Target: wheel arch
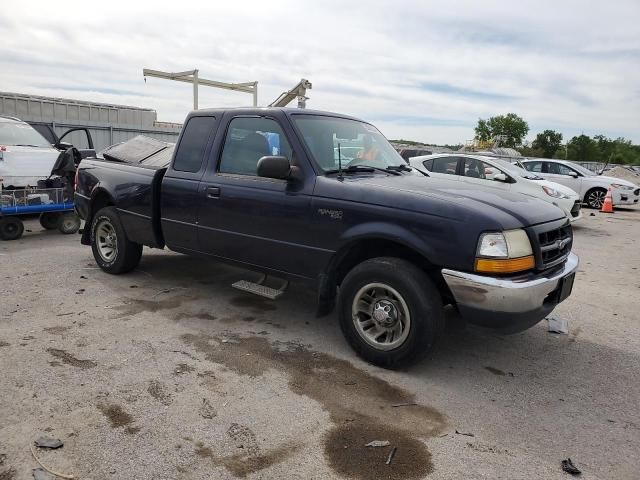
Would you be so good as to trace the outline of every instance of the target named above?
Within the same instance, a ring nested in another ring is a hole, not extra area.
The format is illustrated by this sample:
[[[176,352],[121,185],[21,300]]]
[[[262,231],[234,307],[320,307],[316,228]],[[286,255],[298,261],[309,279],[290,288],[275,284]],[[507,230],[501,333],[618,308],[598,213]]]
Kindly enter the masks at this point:
[[[85,245],[90,245],[91,231],[91,227],[95,213],[101,209],[108,206],[114,206],[115,202],[112,196],[105,188],[98,186],[92,192],[86,219],[85,220],[85,226],[82,235],[81,243]]]
[[[433,260],[433,253],[427,244],[414,234],[401,227],[386,225],[382,227],[378,226],[366,232],[357,230],[354,235],[347,236],[342,246],[333,256],[319,280],[318,297],[318,315],[328,314],[335,306],[336,289],[350,270],[362,262],[372,258],[381,257],[392,257],[405,259],[423,271],[433,280],[446,302],[451,298],[451,294],[440,272],[440,268]]]

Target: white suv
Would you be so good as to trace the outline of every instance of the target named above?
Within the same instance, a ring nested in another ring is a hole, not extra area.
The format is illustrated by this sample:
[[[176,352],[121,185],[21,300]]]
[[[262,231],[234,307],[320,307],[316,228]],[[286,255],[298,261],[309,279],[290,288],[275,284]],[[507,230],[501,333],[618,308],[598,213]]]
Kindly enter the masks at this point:
[[[612,199],[614,205],[631,205],[638,204],[640,200],[640,187],[628,181],[602,175],[598,175],[579,165],[570,161],[551,159],[527,159],[522,162],[527,170],[548,180],[562,184],[577,192],[583,202],[592,208],[601,208],[608,189],[612,188]]]
[[[505,160],[486,156],[463,154],[436,154],[410,158],[409,162],[411,166],[419,170],[426,172],[431,176],[452,175],[458,180],[500,190],[506,190],[533,196],[553,204],[561,208],[572,222],[582,218],[580,199],[574,191],[559,184],[545,180],[540,177]]]

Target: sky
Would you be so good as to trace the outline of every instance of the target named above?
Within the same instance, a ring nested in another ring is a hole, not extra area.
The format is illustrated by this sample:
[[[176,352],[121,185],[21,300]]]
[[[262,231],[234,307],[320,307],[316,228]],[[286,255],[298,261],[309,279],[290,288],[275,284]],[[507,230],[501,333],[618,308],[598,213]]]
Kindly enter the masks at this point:
[[[546,128],[563,132],[565,140],[580,133],[624,137],[640,144],[640,0],[618,0],[595,2],[564,0],[477,1],[381,0],[322,1],[169,1],[51,2],[3,0],[0,24],[0,91],[43,95],[154,108],[160,121],[180,122],[193,105],[191,85],[154,78],[143,79],[142,67],[168,71],[183,71],[198,68],[200,77],[226,82],[258,81],[258,103],[265,106],[304,77],[313,83],[306,107],[351,114],[376,124],[388,138],[405,138],[433,144],[458,144],[473,139],[476,120],[514,111],[530,124],[529,140]],[[251,105],[250,94],[202,87],[199,94],[201,108]]]

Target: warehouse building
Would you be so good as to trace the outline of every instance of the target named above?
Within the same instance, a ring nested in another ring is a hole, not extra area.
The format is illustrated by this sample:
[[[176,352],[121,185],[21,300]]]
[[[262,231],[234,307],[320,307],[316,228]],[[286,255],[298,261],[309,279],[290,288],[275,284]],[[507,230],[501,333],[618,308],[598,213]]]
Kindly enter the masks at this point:
[[[31,124],[43,134],[50,126],[59,136],[68,129],[74,127],[88,127],[97,152],[110,145],[128,140],[140,134],[168,142],[176,142],[182,124],[157,121],[157,111],[151,109],[52,97],[48,97],[15,93],[0,92],[0,115],[14,116]],[[87,148],[85,134],[78,132],[72,132],[70,142],[82,148]]]

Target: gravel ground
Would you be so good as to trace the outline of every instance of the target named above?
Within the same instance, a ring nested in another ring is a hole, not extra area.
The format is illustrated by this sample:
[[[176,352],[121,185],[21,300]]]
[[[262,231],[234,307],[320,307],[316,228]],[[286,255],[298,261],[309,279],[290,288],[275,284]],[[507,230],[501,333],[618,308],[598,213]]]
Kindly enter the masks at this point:
[[[505,337],[475,328],[450,327],[440,348],[421,363],[405,371],[386,371],[358,360],[341,336],[335,315],[319,319],[314,316],[314,293],[294,284],[282,298],[274,302],[233,290],[230,283],[254,276],[241,270],[163,251],[146,250],[139,269],[125,276],[109,276],[96,268],[89,248],[80,245],[77,237],[42,231],[36,221],[27,222],[29,231],[20,241],[0,243],[0,480],[30,479],[36,464],[29,447],[42,434],[64,440],[61,450],[38,449],[36,456],[50,469],[81,479],[368,478],[498,479],[567,478],[559,463],[569,456],[588,479],[636,479],[640,452],[640,208],[586,216],[575,227],[575,247],[582,261],[573,294],[554,314],[569,321],[569,335],[548,334],[545,321],[521,334]],[[363,447],[372,440],[389,440],[389,447]],[[389,467],[384,464],[393,446],[398,447]]]

